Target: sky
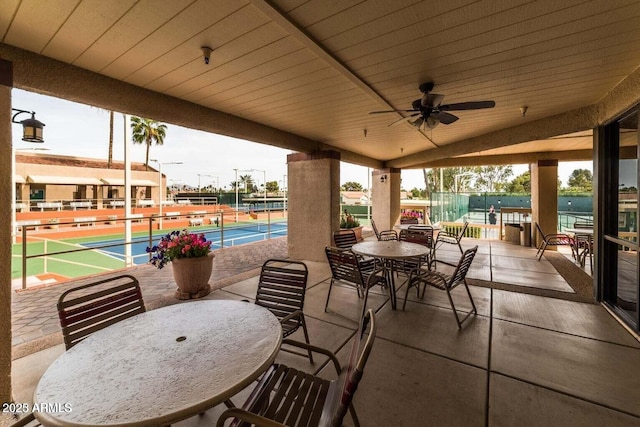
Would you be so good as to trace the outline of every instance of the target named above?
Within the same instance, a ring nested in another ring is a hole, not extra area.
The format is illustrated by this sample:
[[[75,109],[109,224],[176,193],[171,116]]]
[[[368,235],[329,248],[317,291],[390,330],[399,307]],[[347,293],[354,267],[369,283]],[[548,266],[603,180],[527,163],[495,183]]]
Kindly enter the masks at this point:
[[[168,184],[187,185],[194,187],[210,185],[230,189],[235,177],[235,169],[240,169],[238,175],[251,175],[258,186],[262,185],[266,176],[266,181],[277,181],[281,188],[287,173],[286,156],[293,151],[168,124],[164,145],[151,145],[150,157],[164,164],[161,171],[167,176]],[[30,92],[14,89],[12,93],[12,103],[14,108],[36,112],[36,118],[46,124],[43,132],[45,143],[36,148],[46,148],[48,154],[65,155],[101,159],[106,159],[108,154],[109,112],[102,109]],[[366,189],[368,182],[368,168],[341,162],[341,184],[350,181],[358,182]],[[124,160],[124,116],[116,112],[114,123],[114,160]],[[402,189],[425,188],[421,169],[413,170],[402,170]],[[564,185],[573,170],[579,168],[592,169],[592,162],[566,162],[559,165],[559,175]],[[20,125],[14,125],[13,142],[16,150],[26,150],[34,148],[35,144],[22,141]],[[132,161],[144,163],[145,158],[145,145],[131,144]],[[526,171],[528,165],[513,165],[514,177]],[[16,120],[24,120],[29,116],[23,113]],[[157,163],[149,162],[152,167],[157,168]],[[182,164],[167,164],[180,161]]]

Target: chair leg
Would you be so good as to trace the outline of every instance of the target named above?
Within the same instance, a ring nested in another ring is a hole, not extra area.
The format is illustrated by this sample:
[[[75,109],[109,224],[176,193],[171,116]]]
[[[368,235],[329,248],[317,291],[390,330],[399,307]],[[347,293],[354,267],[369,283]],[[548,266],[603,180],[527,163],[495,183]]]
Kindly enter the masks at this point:
[[[452,310],[454,315],[458,326],[458,330],[462,328],[462,323],[460,320],[456,310],[455,305],[451,296],[449,288],[445,288]]]
[[[330,286],[327,297],[325,305],[324,311],[327,312],[328,305],[331,292],[334,280],[333,277],[330,282]]]
[[[541,249],[542,249],[538,258],[538,261],[540,261],[543,255],[545,250],[546,250],[547,244],[545,241],[541,247]]]
[[[359,419],[358,418],[352,402],[349,406],[349,411],[350,413],[355,427],[360,427]]]
[[[457,244],[459,248],[461,254],[464,254],[464,252],[459,241],[458,242]]]
[[[445,289],[458,326],[458,329],[462,329],[462,323],[466,321],[472,314],[477,315],[477,309],[465,279],[463,283],[465,287],[471,303],[472,305],[472,310],[466,313],[465,317],[461,321],[458,314],[450,292],[450,289],[448,288]]]
[[[370,287],[367,287],[365,291],[364,292],[364,299],[362,312],[360,318],[361,319],[363,319],[366,313],[366,311],[368,296]]]
[[[402,310],[405,311],[408,294],[410,291],[411,286],[412,288],[414,281],[416,284],[417,292],[419,298],[419,279],[420,278],[416,277],[412,280],[411,276],[407,282],[407,289],[406,289],[404,301]]]
[[[472,296],[468,285],[466,281],[466,279],[464,279],[464,282],[463,282],[467,293],[469,297],[470,301],[472,305],[472,310],[474,314],[477,314],[477,309],[476,307]]]
[[[305,342],[310,345],[310,342],[308,332],[304,315],[303,314],[299,317],[301,317],[301,321],[304,335],[305,339]],[[312,353],[310,349],[308,349],[308,356],[311,364],[315,363],[313,361]]]

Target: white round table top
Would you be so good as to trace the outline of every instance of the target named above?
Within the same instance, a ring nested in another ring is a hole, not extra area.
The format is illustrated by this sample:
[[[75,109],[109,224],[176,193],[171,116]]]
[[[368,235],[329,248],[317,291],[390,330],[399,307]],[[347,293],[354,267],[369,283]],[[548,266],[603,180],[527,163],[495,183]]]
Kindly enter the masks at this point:
[[[593,228],[565,228],[561,233],[561,234],[565,232],[575,234],[589,235],[593,235],[595,233],[594,232]]]
[[[145,312],[117,323],[95,333],[60,356],[42,376],[34,393],[34,404],[67,404],[58,411],[39,412],[34,415],[45,425],[60,426],[83,426],[98,425],[121,426],[166,425],[197,414],[230,398],[248,385],[271,365],[281,345],[282,335],[281,325],[275,316],[265,308],[242,301],[213,300],[188,302]]]
[[[353,245],[351,249],[354,253],[377,258],[398,259],[416,257],[426,255],[429,249],[422,245],[414,243],[391,240],[389,241],[364,241]]]

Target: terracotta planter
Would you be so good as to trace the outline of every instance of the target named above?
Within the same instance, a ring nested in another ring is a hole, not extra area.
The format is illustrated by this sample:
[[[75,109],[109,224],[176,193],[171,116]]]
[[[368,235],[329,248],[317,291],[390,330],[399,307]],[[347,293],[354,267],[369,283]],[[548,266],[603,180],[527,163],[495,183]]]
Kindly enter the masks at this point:
[[[214,255],[211,251],[206,257],[190,258],[175,259],[171,261],[174,278],[178,288],[175,293],[175,297],[182,300],[200,298],[209,294],[211,290],[209,282],[212,272]]]
[[[362,241],[362,232],[363,226],[358,226],[350,229],[353,230],[355,234],[357,241]]]

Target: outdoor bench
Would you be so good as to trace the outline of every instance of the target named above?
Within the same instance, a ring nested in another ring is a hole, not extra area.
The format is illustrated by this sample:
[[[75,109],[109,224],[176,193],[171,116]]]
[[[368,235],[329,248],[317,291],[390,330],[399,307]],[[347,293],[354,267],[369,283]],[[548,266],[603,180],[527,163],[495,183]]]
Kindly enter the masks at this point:
[[[91,226],[95,225],[96,217],[77,217],[73,219],[74,223],[73,226],[83,226],[81,225]]]
[[[189,221],[189,225],[192,226],[202,226],[204,222],[203,218],[191,218]]]

